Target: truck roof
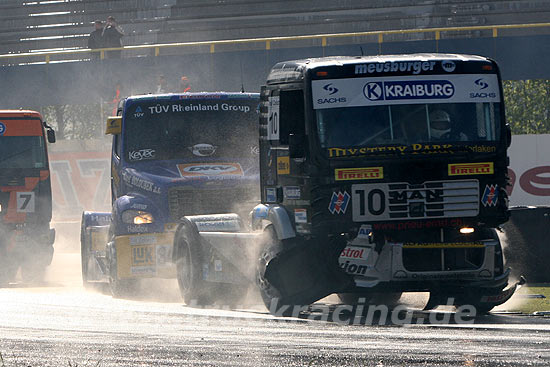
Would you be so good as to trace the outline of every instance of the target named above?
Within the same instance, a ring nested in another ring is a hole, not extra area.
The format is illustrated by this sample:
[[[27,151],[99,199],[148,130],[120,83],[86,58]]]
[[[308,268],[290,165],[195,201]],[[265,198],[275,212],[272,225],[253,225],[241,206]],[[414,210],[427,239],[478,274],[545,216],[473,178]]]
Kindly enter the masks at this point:
[[[272,83],[296,80],[299,80],[309,71],[317,68],[331,66],[345,66],[369,63],[384,63],[388,62],[413,61],[468,61],[491,62],[489,58],[481,56],[461,54],[435,53],[416,53],[412,54],[379,55],[369,56],[333,56],[292,60],[277,63],[272,68],[267,79],[267,84]]]
[[[173,100],[196,99],[216,99],[239,98],[259,98],[259,93],[252,93],[230,92],[194,92],[190,93],[174,93],[156,94],[136,95],[128,97],[127,100],[138,101],[142,102],[146,101],[157,100]]]
[[[39,112],[30,110],[0,110],[0,118],[15,117],[20,117],[24,116],[31,117],[36,117],[41,118],[41,114]]]

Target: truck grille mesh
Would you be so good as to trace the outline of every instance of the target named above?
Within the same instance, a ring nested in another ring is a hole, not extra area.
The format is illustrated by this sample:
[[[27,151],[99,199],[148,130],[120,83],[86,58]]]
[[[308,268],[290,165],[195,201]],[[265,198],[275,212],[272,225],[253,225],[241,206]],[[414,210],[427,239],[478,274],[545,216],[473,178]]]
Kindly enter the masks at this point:
[[[259,189],[246,187],[236,188],[218,190],[196,189],[173,188],[169,190],[168,197],[168,203],[171,218],[176,221],[182,217],[188,215],[214,214],[234,212],[235,213],[248,213],[259,201]]]

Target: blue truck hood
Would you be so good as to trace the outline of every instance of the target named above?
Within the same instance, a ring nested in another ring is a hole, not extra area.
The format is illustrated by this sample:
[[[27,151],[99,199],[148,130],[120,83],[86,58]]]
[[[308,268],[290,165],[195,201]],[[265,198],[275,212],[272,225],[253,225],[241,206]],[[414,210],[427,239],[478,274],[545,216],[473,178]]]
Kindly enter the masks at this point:
[[[149,193],[162,194],[163,190],[176,186],[192,186],[198,189],[208,187],[209,189],[220,188],[220,189],[243,185],[252,185],[259,186],[259,167],[256,159],[244,159],[219,160],[185,161],[180,160],[160,161],[142,161],[135,165],[129,166],[120,170],[121,178],[131,191],[145,191]]]

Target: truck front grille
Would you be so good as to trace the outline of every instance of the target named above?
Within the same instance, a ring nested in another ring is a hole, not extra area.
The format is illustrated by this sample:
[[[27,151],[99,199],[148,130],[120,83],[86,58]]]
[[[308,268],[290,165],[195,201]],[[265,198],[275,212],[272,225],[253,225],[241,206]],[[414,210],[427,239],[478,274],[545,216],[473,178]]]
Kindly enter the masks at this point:
[[[484,261],[485,247],[475,247],[473,248],[403,248],[402,256],[403,264],[408,271],[415,272],[448,271],[471,270],[475,270],[480,268]]]
[[[169,189],[168,198],[168,203],[171,218],[176,221],[182,217],[188,215],[214,214],[223,213],[249,213],[259,201],[259,189],[251,187],[240,187],[242,188],[218,189],[220,190],[202,189],[175,188]]]

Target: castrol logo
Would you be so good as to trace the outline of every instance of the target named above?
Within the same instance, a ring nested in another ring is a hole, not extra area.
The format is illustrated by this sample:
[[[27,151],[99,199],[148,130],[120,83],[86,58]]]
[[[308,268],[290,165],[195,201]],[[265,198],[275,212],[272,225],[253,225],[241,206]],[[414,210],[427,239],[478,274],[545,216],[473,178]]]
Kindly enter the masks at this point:
[[[362,247],[347,246],[341,253],[340,256],[341,259],[357,259],[366,260],[367,258],[367,249]]]

